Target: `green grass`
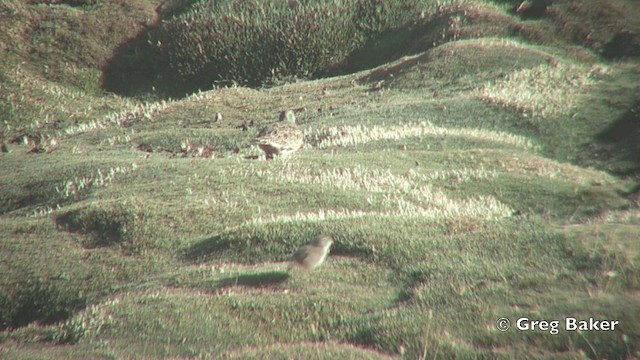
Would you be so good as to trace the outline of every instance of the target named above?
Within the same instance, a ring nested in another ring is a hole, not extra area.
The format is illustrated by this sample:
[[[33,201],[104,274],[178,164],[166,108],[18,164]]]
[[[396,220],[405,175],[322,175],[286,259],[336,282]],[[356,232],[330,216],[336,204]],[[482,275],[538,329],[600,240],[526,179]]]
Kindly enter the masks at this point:
[[[422,22],[384,30],[361,49],[391,60],[378,67],[336,77],[257,88],[227,87],[159,101],[168,89],[145,87],[163,83],[141,63],[143,43],[158,17],[167,18],[184,10],[187,4],[178,0],[154,10],[157,2],[122,0],[29,5],[14,0],[0,6],[9,24],[0,28],[0,44],[7,58],[0,65],[1,136],[0,177],[0,357],[10,359],[53,358],[345,358],[632,359],[640,357],[640,267],[638,127],[639,59],[604,60],[601,48],[622,29],[592,22],[596,8],[572,1],[557,1],[542,17],[532,18],[513,12],[516,1],[431,1]],[[276,122],[283,109],[294,109],[306,137],[305,147],[289,158],[267,161],[252,141],[262,128]],[[497,331],[496,322],[501,317],[560,321],[567,317],[620,320],[616,331]],[[288,271],[288,259],[298,248],[322,232],[336,239],[326,264],[312,272]],[[640,26],[630,1],[609,1],[602,17],[618,16],[630,30]],[[115,75],[133,81],[137,99],[106,92]],[[550,32],[564,22],[573,37]],[[363,65],[360,52],[350,54],[355,69]],[[145,71],[118,68],[127,61]],[[590,26],[592,39],[577,36]],[[105,18],[90,28],[81,24]]]

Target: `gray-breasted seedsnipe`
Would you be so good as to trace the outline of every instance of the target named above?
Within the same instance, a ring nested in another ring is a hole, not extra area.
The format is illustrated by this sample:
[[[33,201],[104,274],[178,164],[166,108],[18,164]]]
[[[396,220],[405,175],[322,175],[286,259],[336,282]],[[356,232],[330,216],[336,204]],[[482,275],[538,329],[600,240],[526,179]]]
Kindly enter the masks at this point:
[[[290,268],[294,266],[298,266],[306,270],[311,270],[321,265],[329,253],[333,240],[330,236],[324,235],[320,235],[313,240],[310,244],[302,247],[292,256]]]
[[[257,139],[258,147],[265,152],[266,160],[273,159],[273,155],[288,155],[302,148],[304,144],[304,132],[297,127],[294,111],[288,110],[281,113],[280,118],[280,123],[274,127],[260,134]]]

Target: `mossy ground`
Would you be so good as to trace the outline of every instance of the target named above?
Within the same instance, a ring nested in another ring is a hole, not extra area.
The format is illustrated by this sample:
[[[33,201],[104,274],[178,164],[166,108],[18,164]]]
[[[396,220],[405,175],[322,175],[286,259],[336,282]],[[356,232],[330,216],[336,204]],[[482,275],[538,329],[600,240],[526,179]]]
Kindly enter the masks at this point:
[[[336,77],[256,89],[232,87],[200,92],[180,99],[163,99],[151,92],[134,99],[103,91],[110,55],[140,40],[155,17],[178,12],[180,1],[158,11],[159,2],[123,0],[119,2],[88,1],[46,5],[9,1],[0,6],[10,25],[0,28],[0,43],[7,60],[0,64],[3,151],[0,158],[0,353],[2,358],[392,358],[638,358],[640,353],[640,245],[638,127],[640,69],[637,59],[603,60],[599,52],[618,30],[594,22],[592,38],[579,37],[595,10],[576,1],[559,1],[541,18],[529,18],[514,11],[515,2],[456,1],[434,3],[432,9],[450,25],[444,40],[416,53],[415,43],[406,46],[409,54],[373,69]],[[306,146],[292,157],[267,162],[251,140],[284,109],[294,109],[306,137]],[[497,331],[497,318],[563,319],[569,317],[620,320],[615,332]],[[336,241],[327,262],[313,273],[288,272],[286,260],[300,246],[319,233],[331,234]],[[605,9],[624,16],[625,27],[639,27],[633,2],[613,1]],[[563,20],[574,36],[553,32]],[[423,41],[436,35],[424,32]]]

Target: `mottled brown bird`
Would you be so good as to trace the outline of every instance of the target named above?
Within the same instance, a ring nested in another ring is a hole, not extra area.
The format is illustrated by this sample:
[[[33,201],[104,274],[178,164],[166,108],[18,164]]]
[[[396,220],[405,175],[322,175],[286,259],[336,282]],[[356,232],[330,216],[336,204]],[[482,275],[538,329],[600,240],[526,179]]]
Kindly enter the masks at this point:
[[[273,155],[281,155],[286,156],[302,148],[304,144],[304,132],[297,127],[294,111],[288,110],[281,113],[280,119],[280,123],[272,128],[262,132],[257,138],[258,147],[265,152],[266,160],[273,159]]]

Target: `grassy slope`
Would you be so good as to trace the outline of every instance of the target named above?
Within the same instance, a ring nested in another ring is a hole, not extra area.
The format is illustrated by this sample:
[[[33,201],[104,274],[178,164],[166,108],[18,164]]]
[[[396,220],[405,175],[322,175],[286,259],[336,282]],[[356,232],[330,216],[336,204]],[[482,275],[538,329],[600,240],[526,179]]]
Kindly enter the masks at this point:
[[[518,24],[529,40],[545,40],[546,47],[490,37],[449,42],[429,51],[353,75],[258,90],[234,88],[211,91],[180,100],[146,104],[100,92],[97,67],[122,38],[70,38],[72,25],[109,12],[113,21],[95,26],[122,26],[121,36],[130,38],[153,13],[156,3],[122,1],[122,9],[103,2],[89,8],[4,5],[15,25],[1,30],[6,61],[1,65],[5,141],[10,151],[0,157],[0,319],[20,328],[0,332],[0,355],[9,358],[56,357],[60,358],[217,357],[385,358],[389,357],[460,358],[621,358],[638,356],[640,338],[638,244],[640,231],[634,178],[618,176],[638,168],[628,148],[600,141],[601,135],[636,108],[640,72],[634,60],[604,63],[590,52],[544,32],[553,25],[542,20],[522,21],[499,6],[471,2],[471,19]],[[307,136],[307,147],[288,161],[265,162],[250,142],[262,125],[275,121],[280,110],[294,107]],[[502,316],[560,320],[567,316],[621,319],[616,332],[497,332],[494,323]],[[285,261],[297,247],[321,231],[337,239],[327,264],[312,274],[287,274]],[[20,28],[25,21],[46,17],[59,34],[46,49],[29,48],[37,31]],[[95,52],[77,53],[77,42],[95,40]],[[460,29],[482,32],[477,22],[471,21]],[[44,71],[42,63],[67,65]],[[213,123],[214,112],[223,113],[223,121]]]

